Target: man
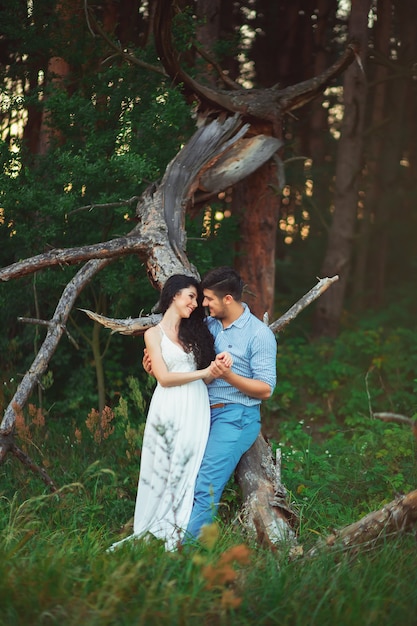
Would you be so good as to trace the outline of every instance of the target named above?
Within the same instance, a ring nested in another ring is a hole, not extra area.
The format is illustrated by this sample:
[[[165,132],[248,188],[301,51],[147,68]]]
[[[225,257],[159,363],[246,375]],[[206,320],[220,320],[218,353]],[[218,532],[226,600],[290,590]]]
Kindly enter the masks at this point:
[[[215,339],[216,354],[225,351],[233,356],[233,364],[230,368],[218,361],[213,371],[216,378],[208,385],[211,413],[211,427],[206,449],[196,482],[193,508],[186,534],[189,539],[197,538],[203,525],[211,523],[217,511],[224,488],[242,456],[254,443],[260,431],[260,409],[261,401],[270,397],[276,384],[276,362],[277,346],[275,337],[271,330],[251,313],[247,304],[242,302],[243,281],[234,269],[227,267],[219,267],[208,272],[202,281],[204,298],[203,305],[209,310],[208,326]]]

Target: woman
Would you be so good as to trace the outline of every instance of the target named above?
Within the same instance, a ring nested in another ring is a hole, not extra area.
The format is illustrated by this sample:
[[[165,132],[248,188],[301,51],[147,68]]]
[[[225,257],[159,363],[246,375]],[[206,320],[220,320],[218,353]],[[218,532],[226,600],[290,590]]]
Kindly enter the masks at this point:
[[[158,382],[151,401],[144,433],[141,464],[134,519],[134,532],[132,536],[112,545],[111,550],[127,539],[143,537],[147,533],[164,540],[166,549],[173,550],[182,540],[192,509],[195,480],[204,454],[210,426],[210,410],[206,383],[213,379],[211,368],[215,359],[214,340],[206,325],[201,293],[198,281],[192,277],[184,275],[173,275],[166,282],[162,290],[157,311],[163,314],[161,322],[144,333],[145,345],[152,363],[152,372]],[[230,367],[232,363],[230,355],[224,353],[217,356]]]

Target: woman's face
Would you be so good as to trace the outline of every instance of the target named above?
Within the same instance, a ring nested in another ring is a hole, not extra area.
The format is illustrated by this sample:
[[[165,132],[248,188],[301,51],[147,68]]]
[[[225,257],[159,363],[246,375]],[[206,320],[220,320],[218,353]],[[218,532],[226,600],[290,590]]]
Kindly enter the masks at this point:
[[[198,297],[197,290],[194,286],[190,286],[181,290],[174,296],[173,303],[177,307],[180,317],[185,318],[189,317],[198,306]]]

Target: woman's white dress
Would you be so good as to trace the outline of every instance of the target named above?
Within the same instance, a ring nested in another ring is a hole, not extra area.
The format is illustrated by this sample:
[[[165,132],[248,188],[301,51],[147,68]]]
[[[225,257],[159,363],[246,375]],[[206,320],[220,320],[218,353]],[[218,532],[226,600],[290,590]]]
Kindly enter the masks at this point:
[[[149,533],[165,541],[166,550],[174,550],[183,537],[192,511],[195,482],[204,453],[209,432],[210,422],[210,412],[208,394],[206,385],[202,379],[185,384],[171,387],[162,387],[158,382],[152,398],[145,427],[134,519],[133,535],[126,539],[140,538]],[[169,372],[188,372],[196,369],[193,353],[187,353],[165,335],[162,330],[161,351]],[[112,549],[124,541],[113,544]]]

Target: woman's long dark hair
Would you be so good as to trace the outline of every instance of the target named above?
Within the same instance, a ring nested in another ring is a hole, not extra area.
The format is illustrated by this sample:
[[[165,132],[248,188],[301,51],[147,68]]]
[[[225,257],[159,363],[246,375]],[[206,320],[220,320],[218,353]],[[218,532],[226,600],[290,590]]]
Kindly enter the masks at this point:
[[[198,305],[189,318],[183,318],[180,323],[179,330],[179,340],[186,351],[191,352],[192,351],[195,357],[197,369],[206,368],[215,357],[214,343],[214,339],[206,324],[206,318],[204,309],[202,305],[203,299],[202,290],[200,284],[194,277],[181,274],[176,274],[168,278],[163,287],[158,304],[155,311],[164,314],[171,304],[175,295],[183,289],[193,286],[197,289],[197,299]]]

